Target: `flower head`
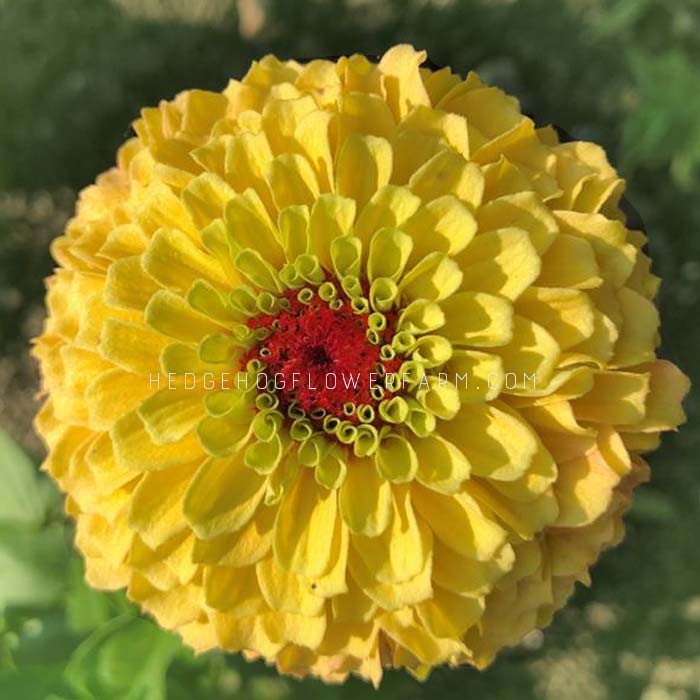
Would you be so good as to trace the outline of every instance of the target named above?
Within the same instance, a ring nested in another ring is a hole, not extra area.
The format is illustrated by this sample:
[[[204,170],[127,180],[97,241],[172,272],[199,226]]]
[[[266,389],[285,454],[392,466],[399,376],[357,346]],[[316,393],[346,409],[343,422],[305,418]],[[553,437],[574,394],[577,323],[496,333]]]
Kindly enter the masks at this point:
[[[219,93],[192,90],[142,112],[114,167],[82,193],[76,216],[52,248],[59,267],[48,283],[49,318],[36,346],[47,398],[36,423],[50,450],[44,466],[65,492],[92,585],[120,589],[197,650],[219,647],[275,662],[281,671],[340,681],[353,672],[378,683],[384,666],[406,667],[419,676],[441,663],[487,665],[500,649],[549,621],[604,548],[618,542],[632,489],[649,475],[641,454],[657,446],[660,432],[679,425],[687,379],[671,363],[656,359],[658,316],[653,300],[659,280],[651,274],[643,233],[628,229],[618,204],[624,185],[598,145],[580,142],[560,144],[552,128],[537,129],[514,99],[470,73],[465,80],[449,71],[420,69],[426,54],[398,45],[375,64],[360,56],[300,64],[267,56]]]

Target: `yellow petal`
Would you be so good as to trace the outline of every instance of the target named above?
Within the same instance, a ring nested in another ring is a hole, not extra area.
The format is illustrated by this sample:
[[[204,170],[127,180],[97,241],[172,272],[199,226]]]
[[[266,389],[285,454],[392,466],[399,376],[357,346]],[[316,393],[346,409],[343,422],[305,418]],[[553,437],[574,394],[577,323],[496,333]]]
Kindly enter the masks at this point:
[[[624,287],[618,290],[617,295],[623,320],[611,364],[622,367],[640,364],[654,359],[654,351],[658,341],[657,334],[660,321],[658,312],[653,303],[636,292]]]
[[[416,105],[430,105],[430,100],[423,84],[418,67],[425,60],[427,55],[424,51],[418,52],[408,45],[396,45],[385,53],[377,66],[384,77],[384,83],[387,94],[387,101],[398,122]]]
[[[432,566],[432,558],[430,554],[432,547],[432,537],[428,528],[419,522],[419,530],[421,538],[421,549],[429,553],[425,560],[423,568],[419,573],[406,581],[400,582],[386,583],[378,581],[363,559],[355,549],[351,546],[348,563],[352,576],[369,598],[385,610],[397,610],[430,598],[432,594],[431,574]]]
[[[138,407],[145,397],[150,394],[151,389],[147,380],[132,373],[119,368],[114,368],[101,374],[92,381],[85,390],[85,399],[91,427],[96,430],[108,430],[117,419]]]
[[[298,255],[302,255],[308,253],[308,235],[307,233],[310,214],[307,206],[292,206],[282,210],[279,215],[278,225],[281,241],[286,253],[287,260],[293,262]]]
[[[413,502],[417,511],[425,521],[429,523],[435,537],[459,554],[481,561],[490,560],[505,542],[507,534],[496,522],[485,515],[474,500],[465,493],[446,495],[438,493],[419,485],[413,485],[411,489]]]
[[[480,205],[484,190],[484,179],[479,168],[476,164],[467,161],[460,155],[451,150],[445,149],[435,155],[412,175],[409,181],[409,188],[425,202],[432,200],[444,195],[452,194],[469,206],[473,211]]]
[[[444,253],[435,252],[428,255],[405,274],[401,280],[399,287],[402,297],[408,301],[423,299],[431,301],[439,301],[447,298],[459,288],[463,278],[463,274],[456,262]]]
[[[544,254],[554,242],[558,231],[556,221],[547,208],[541,202],[540,198],[533,192],[519,192],[514,194],[502,196],[480,207],[476,216],[480,232],[508,228],[519,228],[528,232],[532,243],[539,255]]]
[[[642,421],[645,415],[645,404],[649,391],[650,377],[648,373],[637,374],[628,372],[599,371],[594,373],[594,385],[590,392],[583,396],[572,401],[572,405],[578,419],[611,425],[634,425]]]
[[[473,474],[499,480],[511,481],[520,477],[528,470],[538,449],[538,442],[534,433],[524,422],[513,415],[492,405],[469,404],[463,406],[454,420],[440,424],[440,433],[458,447],[470,464]]]
[[[319,195],[319,185],[315,174],[308,160],[300,154],[286,153],[278,156],[270,162],[268,174],[268,180],[277,208],[281,209],[295,205],[302,205],[311,206]]]
[[[390,144],[384,139],[368,135],[353,133],[348,136],[339,151],[335,169],[335,190],[340,195],[355,200],[360,211],[364,208],[376,191],[388,184],[393,169],[392,152]],[[358,177],[358,173],[363,173],[362,177]]]
[[[350,134],[357,132],[368,135],[390,139],[395,129],[395,119],[385,100],[376,95],[353,92],[347,92],[341,98],[339,108],[338,131],[338,143],[342,144]]]
[[[285,569],[313,578],[322,575],[329,565],[333,536],[337,514],[337,493],[323,488],[316,483],[310,469],[302,469],[281,503],[278,517],[275,526],[273,545],[276,559]]]
[[[500,357],[483,352],[466,350],[454,350],[446,369],[448,376],[453,377],[462,403],[490,401],[496,398],[505,382],[503,367]]]
[[[335,122],[335,116],[328,112],[319,110],[308,114],[300,120],[295,133],[295,138],[315,173],[318,186],[321,192],[327,192],[331,190],[331,184],[334,178],[333,171],[333,155],[331,151],[331,136],[332,128]]]
[[[205,539],[238,531],[249,522],[262,500],[265,490],[266,478],[244,465],[241,454],[232,458],[210,459],[203,463],[193,478],[186,494],[183,507],[185,517],[197,535]]]
[[[246,567],[256,563],[267,556],[271,551],[273,527],[277,509],[260,505],[248,523],[234,533],[216,537],[205,540],[197,539],[193,547],[192,559],[195,563],[218,564],[224,567]]]
[[[247,189],[242,194],[236,195],[226,204],[225,220],[231,242],[234,246],[233,254],[241,249],[252,248],[262,255],[267,261],[274,265],[281,265],[284,260],[283,251],[276,234],[274,225],[268,214],[260,197],[253,189]]]
[[[372,236],[370,244],[367,268],[367,274],[370,282],[377,278],[388,278],[396,282],[400,279],[413,247],[413,243],[411,237],[397,229],[382,228]]]
[[[463,595],[481,595],[488,592],[496,581],[506,574],[513,565],[514,559],[513,547],[507,543],[495,554],[494,558],[483,562],[479,562],[471,558],[462,556],[436,538],[434,543],[433,558],[433,578],[436,584],[452,592]]]
[[[414,449],[408,440],[397,434],[390,433],[383,438],[375,455],[377,470],[381,477],[395,483],[404,483],[413,479],[418,469],[418,460]]]
[[[560,348],[564,350],[583,342],[594,334],[595,326],[595,310],[591,299],[585,292],[571,289],[531,287],[520,296],[515,304],[517,312],[542,326],[557,342]]]
[[[138,413],[151,437],[158,444],[165,444],[178,441],[192,431],[204,415],[203,395],[200,391],[190,390],[183,388],[174,389],[165,388],[152,395],[139,406]]]
[[[632,272],[635,264],[637,249],[631,244],[626,242],[627,234],[625,226],[622,222],[608,219],[600,214],[588,214],[560,210],[554,212],[555,216],[563,233],[579,236],[589,242],[593,248],[603,277],[611,281],[615,287],[621,287]]]
[[[141,260],[144,270],[165,287],[186,291],[195,280],[202,279],[223,287],[228,287],[228,280],[215,258],[199,249],[188,236],[174,229],[160,229],[153,237]]]
[[[150,299],[161,287],[155,279],[145,271],[139,257],[126,257],[116,261],[109,267],[104,290],[104,300],[107,305],[122,309],[142,311]]]
[[[133,494],[128,514],[129,526],[136,531],[149,547],[155,548],[188,528],[182,510],[184,496],[197,465],[191,463],[167,469],[149,472],[143,476]]]
[[[322,265],[330,268],[331,264],[330,248],[332,241],[350,233],[355,217],[355,204],[352,200],[335,195],[327,194],[318,198],[312,209],[308,228],[309,244],[309,252],[317,256]]]
[[[262,111],[263,117],[263,125],[273,152],[277,154],[293,151],[296,144],[294,136],[301,119],[317,109],[315,102],[309,94],[293,99],[274,100],[267,103]]]
[[[371,460],[351,460],[348,466],[348,471],[346,479],[339,492],[339,504],[342,517],[352,532],[369,536],[376,536],[385,530],[389,522],[391,511],[391,485],[378,474]]]
[[[222,327],[194,309],[181,297],[174,293],[162,289],[154,295],[149,302],[145,312],[145,319],[150,327],[169,337],[188,342],[197,342],[207,335],[221,331]]]
[[[514,300],[538,277],[540,270],[540,260],[528,234],[522,229],[507,228],[478,235],[472,241],[456,258],[463,272],[462,288],[499,295]]]
[[[264,613],[269,610],[259,586],[256,573],[256,567],[252,566],[238,568],[218,566],[213,566],[205,568],[204,583],[204,591],[206,604],[217,610],[222,610],[241,618]]]
[[[613,490],[620,481],[620,476],[610,466],[597,448],[588,454],[574,460],[559,465],[559,476],[554,486],[560,510],[558,519],[555,524],[559,527],[576,527],[589,524],[605,512],[612,498]]]
[[[414,445],[418,461],[417,480],[426,487],[442,493],[449,494],[456,493],[463,481],[470,477],[471,466],[462,452],[452,443],[436,434],[416,441]]]
[[[484,610],[484,602],[483,598],[464,597],[435,586],[433,599],[421,603],[415,608],[421,620],[426,627],[434,636],[444,638],[459,638],[473,625],[477,623]]]
[[[500,389],[504,390],[521,389],[537,389],[547,386],[560,356],[560,349],[558,344],[552,336],[541,326],[536,323],[516,314],[513,319],[513,336],[511,341],[507,346],[491,348],[491,352],[501,357],[505,374],[505,385]]]
[[[213,173],[207,172],[193,179],[182,192],[182,200],[190,213],[193,221],[198,228],[203,228],[214,220],[222,217],[226,203],[234,196],[235,192],[224,180]]]
[[[313,594],[310,581],[299,575],[288,571],[280,567],[272,556],[256,564],[256,574],[261,591],[268,605],[274,610],[294,613],[306,616],[316,616],[322,611],[324,604],[324,599]]]
[[[401,226],[402,230],[413,238],[414,248],[412,255],[414,260],[420,259],[430,252],[435,250],[455,255],[465,248],[472,239],[476,231],[476,221],[467,207],[458,199],[452,195],[445,195],[429,202],[422,207]]]
[[[163,469],[181,464],[192,462],[202,456],[202,450],[199,442],[195,434],[191,433],[179,441],[164,445],[156,445],[152,440],[139,416],[135,413],[129,413],[123,417],[115,424],[110,432],[114,447],[116,462],[119,468],[137,471],[145,471]]]
[[[672,363],[662,360],[657,360],[652,363],[639,366],[637,370],[644,373],[648,373],[650,379],[649,392],[646,398],[644,419],[635,425],[630,429],[643,431],[670,430],[675,429],[686,420],[682,405],[683,400],[690,388],[690,380]],[[620,430],[625,430],[624,425]]]
[[[374,537],[353,534],[351,538],[351,546],[357,551],[367,567],[377,581],[383,583],[396,583],[408,581],[421,572],[430,553],[430,549],[421,533],[411,502],[411,490],[406,486],[398,487],[393,487],[392,517],[389,526],[381,535]]]
[[[198,237],[197,231],[187,210],[184,205],[168,186],[157,180],[153,180],[144,191],[140,199],[140,204],[137,214],[137,221],[147,235],[151,235],[161,228],[175,228],[181,230],[196,241]]]
[[[555,238],[542,257],[540,274],[537,280],[538,286],[578,289],[587,289],[599,286],[603,282],[600,276],[600,270],[591,244],[583,238],[561,232]]]
[[[445,316],[445,324],[439,332],[456,345],[484,347],[503,346],[511,340],[513,333],[513,306],[508,300],[489,294],[477,292],[461,292],[452,295],[440,304]]]
[[[432,109],[424,105],[419,105],[412,109],[410,113],[401,121],[392,144],[394,152],[394,172],[391,180],[397,184],[404,184],[408,182],[412,174],[447,145],[468,160],[469,153],[468,127],[465,119],[461,116]]]
[[[373,234],[378,230],[384,228],[400,228],[402,223],[414,214],[421,204],[420,199],[414,195],[406,188],[387,185],[376,192],[362,210],[358,216],[355,228],[355,234],[362,242],[366,250]]]

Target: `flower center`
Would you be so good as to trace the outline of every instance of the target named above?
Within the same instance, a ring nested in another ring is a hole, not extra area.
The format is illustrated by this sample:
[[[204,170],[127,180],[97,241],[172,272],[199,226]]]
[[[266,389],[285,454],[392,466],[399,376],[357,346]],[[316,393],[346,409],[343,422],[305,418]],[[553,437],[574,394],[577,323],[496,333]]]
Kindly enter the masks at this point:
[[[261,371],[266,375],[267,390],[279,399],[279,409],[293,419],[305,416],[319,425],[329,416],[355,424],[375,422],[378,406],[384,395],[383,379],[387,374],[398,370],[402,360],[387,352],[393,334],[386,316],[353,306],[347,298],[324,299],[307,289],[304,294],[290,291],[279,298],[281,308],[279,313],[259,315],[249,320],[248,325],[252,330],[267,329],[267,336],[243,358],[243,365],[255,359],[265,368]]]

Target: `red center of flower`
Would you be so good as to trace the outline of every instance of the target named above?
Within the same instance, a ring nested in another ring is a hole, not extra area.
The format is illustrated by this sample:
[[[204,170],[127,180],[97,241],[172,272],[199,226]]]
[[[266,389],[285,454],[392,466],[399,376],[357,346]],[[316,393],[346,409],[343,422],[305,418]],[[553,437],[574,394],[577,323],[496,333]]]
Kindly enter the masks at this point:
[[[269,389],[278,395],[281,410],[285,411],[293,401],[311,418],[325,413],[356,422],[356,417],[343,412],[347,404],[376,406],[377,402],[372,393],[372,387],[380,380],[377,367],[382,363],[380,353],[381,344],[373,344],[367,339],[368,317],[366,313],[355,313],[347,301],[335,310],[317,296],[308,304],[299,301],[294,294],[287,294],[289,306],[276,315],[261,315],[249,320],[248,325],[253,329],[262,327],[270,329],[270,335],[242,359],[244,364],[253,359],[259,359],[265,366]],[[391,372],[384,361],[384,367]]]

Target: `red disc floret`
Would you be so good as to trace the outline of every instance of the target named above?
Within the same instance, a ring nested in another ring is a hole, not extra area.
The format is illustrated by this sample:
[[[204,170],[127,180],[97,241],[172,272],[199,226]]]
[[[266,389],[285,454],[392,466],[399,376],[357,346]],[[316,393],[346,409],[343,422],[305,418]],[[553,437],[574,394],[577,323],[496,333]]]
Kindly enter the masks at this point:
[[[355,422],[356,416],[344,414],[345,404],[367,404],[375,406],[377,402],[372,395],[372,386],[381,380],[376,369],[381,362],[380,351],[381,344],[373,344],[367,339],[368,317],[367,313],[356,313],[347,301],[335,310],[317,296],[309,303],[302,303],[292,294],[286,294],[288,306],[276,315],[263,314],[248,320],[249,328],[269,328],[270,335],[243,357],[243,365],[255,358],[264,363],[268,389],[278,396],[283,412],[293,402],[309,416],[319,415],[319,411]]]

